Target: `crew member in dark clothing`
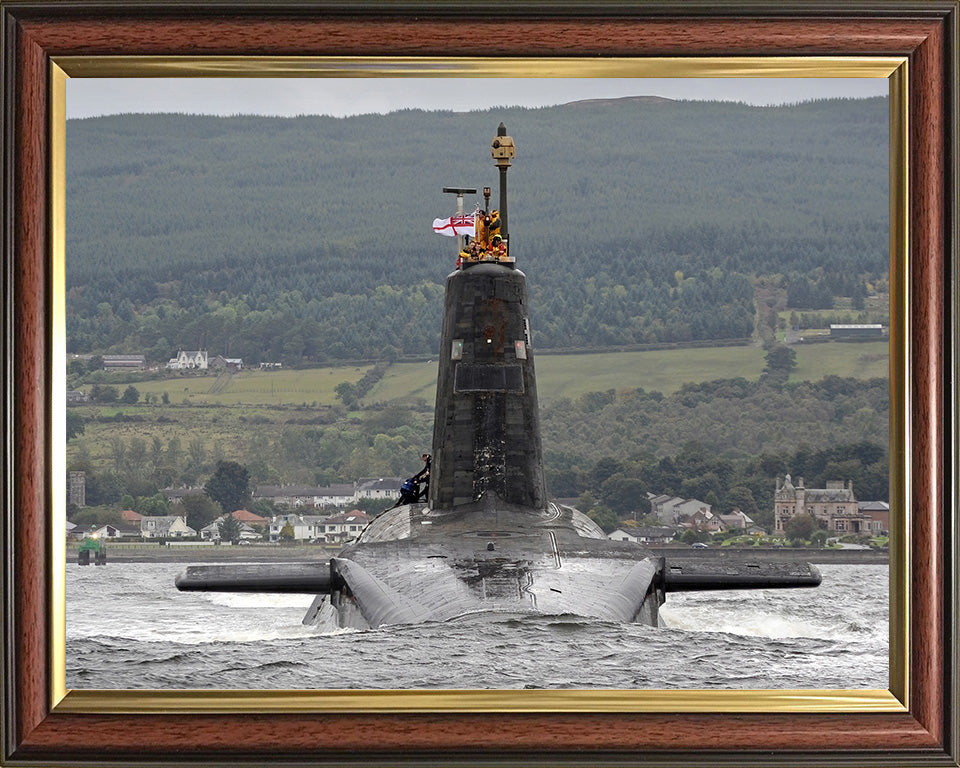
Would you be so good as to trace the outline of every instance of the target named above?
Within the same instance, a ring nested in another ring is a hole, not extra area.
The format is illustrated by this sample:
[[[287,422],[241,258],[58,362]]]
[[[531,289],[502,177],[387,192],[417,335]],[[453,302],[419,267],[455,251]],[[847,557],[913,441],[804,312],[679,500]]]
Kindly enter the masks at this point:
[[[425,465],[416,475],[408,479],[401,485],[399,498],[392,507],[387,509],[392,509],[399,506],[413,504],[426,497],[429,486],[429,477],[431,458],[429,454],[424,453],[421,457]],[[421,482],[423,486],[422,492],[420,489]]]
[[[421,458],[425,465],[421,471],[412,478],[415,482],[423,484],[423,487],[418,496],[418,500],[426,498],[428,493],[430,476],[431,457],[429,454],[423,453]]]
[[[415,503],[419,496],[419,483],[411,477],[405,481],[401,485],[399,498],[392,507],[387,510],[401,506]]]

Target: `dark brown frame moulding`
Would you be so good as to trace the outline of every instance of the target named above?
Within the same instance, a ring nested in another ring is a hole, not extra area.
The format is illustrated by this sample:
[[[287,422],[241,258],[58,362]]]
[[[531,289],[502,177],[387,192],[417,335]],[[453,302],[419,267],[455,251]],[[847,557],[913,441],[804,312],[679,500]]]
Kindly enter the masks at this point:
[[[347,765],[958,766],[956,439],[957,183],[957,2],[925,1],[742,2],[450,3],[199,2],[52,0],[25,2],[0,0],[2,32],[4,448],[2,762],[7,765]],[[492,57],[904,57],[906,94],[904,251],[909,262],[901,309],[910,320],[904,351],[907,436],[905,499],[910,511],[903,565],[908,565],[904,706],[898,711],[672,711],[669,696],[659,710],[627,711],[601,695],[583,711],[512,709],[509,696],[480,711],[443,710],[270,711],[251,693],[244,706],[221,711],[202,695],[183,702],[200,705],[189,712],[147,711],[122,698],[114,711],[66,706],[56,699],[52,670],[51,519],[52,288],[51,249],[51,74],[62,57],[143,56],[229,57],[462,57],[467,26],[470,50]]]

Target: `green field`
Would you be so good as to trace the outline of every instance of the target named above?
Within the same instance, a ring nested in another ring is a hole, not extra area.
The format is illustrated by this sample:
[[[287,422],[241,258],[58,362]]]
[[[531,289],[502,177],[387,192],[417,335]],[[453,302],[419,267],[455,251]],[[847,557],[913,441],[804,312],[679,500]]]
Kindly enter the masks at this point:
[[[748,346],[623,352],[571,355],[540,355],[536,358],[539,398],[544,404],[563,397],[574,398],[586,392],[637,388],[671,394],[685,384],[717,379],[742,377],[753,380],[759,377],[765,365],[763,349]],[[335,386],[344,381],[357,382],[370,368],[351,366],[299,370],[244,371],[231,375],[182,376],[164,380],[134,383],[143,398],[147,393],[159,398],[166,391],[172,405],[279,406],[336,405]],[[797,366],[790,380],[818,380],[828,375],[861,378],[887,377],[888,349],[886,342],[828,343],[795,346]],[[361,402],[366,405],[382,401],[433,406],[438,362],[395,363]]]
[[[544,404],[565,397],[574,398],[586,392],[637,388],[671,394],[685,384],[717,379],[742,377],[753,380],[759,377],[765,365],[764,351],[757,347],[719,347],[676,350],[663,350],[575,355],[538,355],[536,361],[539,400]],[[867,379],[887,376],[888,350],[886,342],[834,343],[795,346],[797,365],[791,381],[818,380],[829,375]],[[366,398],[364,402],[391,401],[408,402],[417,397],[432,405],[435,397],[436,362],[426,363],[404,363],[391,366],[385,376]]]
[[[164,380],[133,383],[143,397],[149,393],[158,397],[167,392],[171,404],[214,405],[308,405],[312,404],[331,405],[335,402],[335,387],[344,381],[357,382],[372,366],[347,366],[298,370],[290,369],[270,371],[249,370],[232,374],[217,374],[178,376]]]
[[[411,403],[419,400],[433,406],[435,398],[437,372],[437,359],[428,362],[408,363],[398,363],[390,366],[383,377],[363,400],[365,404],[373,402],[388,402]]]
[[[541,401],[546,403],[563,397],[575,398],[587,392],[638,388],[670,394],[686,383],[741,376],[750,379],[758,378],[764,366],[763,352],[757,347],[719,347],[676,350],[661,350],[583,355],[558,355],[538,357],[536,362],[539,394]]]
[[[819,380],[828,375],[833,375],[863,379],[878,378],[888,378],[889,348],[887,341],[873,342],[833,342],[794,346],[797,353],[797,367],[791,376],[791,381]]]

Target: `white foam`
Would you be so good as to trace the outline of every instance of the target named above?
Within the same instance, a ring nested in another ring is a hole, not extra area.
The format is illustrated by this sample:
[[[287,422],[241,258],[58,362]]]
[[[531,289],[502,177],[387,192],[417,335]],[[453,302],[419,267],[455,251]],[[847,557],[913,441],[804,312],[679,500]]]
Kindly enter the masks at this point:
[[[201,598],[215,605],[231,608],[263,608],[267,609],[308,608],[313,600],[313,595],[293,594],[235,593],[211,593],[202,593]]]

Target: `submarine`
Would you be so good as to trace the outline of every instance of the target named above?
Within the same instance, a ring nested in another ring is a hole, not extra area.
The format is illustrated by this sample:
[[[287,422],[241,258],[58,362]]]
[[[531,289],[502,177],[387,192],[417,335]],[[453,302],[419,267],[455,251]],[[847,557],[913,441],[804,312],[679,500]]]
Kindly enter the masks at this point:
[[[660,556],[638,543],[608,540],[599,526],[580,510],[551,501],[545,486],[527,282],[509,246],[506,175],[517,148],[501,122],[490,149],[500,173],[499,209],[489,209],[490,187],[484,188],[485,209],[475,212],[472,242],[460,239],[457,265],[446,281],[429,481],[425,500],[413,494],[374,518],[354,541],[329,560],[305,563],[189,566],[174,582],[181,591],[309,593],[315,597],[302,622],[333,621],[336,626],[363,629],[422,622],[451,621],[483,613],[565,615],[611,621],[659,625],[659,608],[672,591],[817,587],[822,579],[816,567],[799,561]],[[476,190],[444,189],[458,194],[462,222],[462,194]]]

